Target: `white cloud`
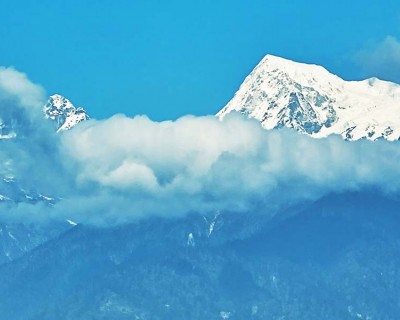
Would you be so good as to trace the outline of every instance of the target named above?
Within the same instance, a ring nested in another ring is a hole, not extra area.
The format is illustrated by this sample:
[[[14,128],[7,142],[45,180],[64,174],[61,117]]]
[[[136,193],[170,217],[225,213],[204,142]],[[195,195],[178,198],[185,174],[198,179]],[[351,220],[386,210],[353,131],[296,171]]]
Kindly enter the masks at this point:
[[[78,215],[72,218],[79,221],[109,219],[117,221],[129,220],[148,215],[181,215],[195,211],[206,212],[218,210],[254,210],[260,205],[272,214],[276,209],[307,199],[316,199],[330,192],[340,192],[365,188],[374,188],[387,192],[397,192],[400,188],[400,170],[396,159],[400,158],[400,143],[383,141],[371,142],[367,141],[347,142],[336,136],[326,139],[316,140],[289,130],[266,131],[255,121],[244,119],[239,116],[233,116],[220,123],[215,117],[184,117],[176,121],[154,122],[145,117],[128,118],[120,115],[104,121],[91,121],[63,135],[63,150],[69,166],[73,169],[71,175],[76,176],[77,186],[67,201],[62,201],[56,206],[69,214],[73,211]],[[71,210],[76,205],[79,210]]]
[[[0,66],[0,100],[16,100],[21,106],[26,107],[38,107],[44,105],[45,97],[45,93],[43,88],[39,85],[32,83],[24,73],[18,71],[11,67],[6,68]]]
[[[384,40],[360,51],[356,55],[356,60],[363,70],[365,76],[370,77],[374,76],[386,80],[400,82],[400,43],[397,38],[388,35]]]
[[[115,169],[109,172],[104,175],[99,177],[99,181],[102,185],[107,186],[113,186],[117,188],[123,189],[130,188],[142,188],[145,190],[155,190],[157,186],[157,180],[152,170],[148,166],[130,161],[123,161],[123,163]]]

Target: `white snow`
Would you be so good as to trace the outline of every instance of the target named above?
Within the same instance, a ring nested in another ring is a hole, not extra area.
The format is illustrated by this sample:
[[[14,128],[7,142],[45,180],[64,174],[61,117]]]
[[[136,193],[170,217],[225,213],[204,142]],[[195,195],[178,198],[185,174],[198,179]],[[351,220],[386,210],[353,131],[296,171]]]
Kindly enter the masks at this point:
[[[15,132],[11,132],[7,134],[0,134],[0,140],[3,139],[11,139],[16,137],[16,133]]]
[[[203,217],[206,223],[206,224],[210,225],[208,227],[208,231],[207,235],[208,239],[212,234],[215,228],[215,226],[217,222],[217,220],[220,215],[220,211],[217,211],[210,223],[207,218],[204,215]]]
[[[3,177],[3,181],[7,182],[5,183],[10,183],[15,181],[13,176],[5,176],[7,177]]]
[[[52,201],[55,199],[41,194],[39,194],[39,197],[44,200],[48,201]]]
[[[188,236],[187,242],[187,246],[195,247],[193,246],[195,246],[195,242],[194,238],[193,233],[189,233]]]
[[[71,220],[68,219],[66,220],[70,225],[75,226],[77,225],[77,223]]]
[[[11,199],[5,196],[0,194],[0,201],[10,201]]]
[[[284,126],[292,128],[316,138],[321,138],[333,134],[339,134],[347,140],[356,140],[364,138],[371,140],[382,138],[392,141],[400,139],[400,85],[375,78],[359,81],[346,81],[331,73],[320,66],[300,63],[273,56],[267,55],[246,78],[233,98],[217,115],[221,120],[232,111],[238,111],[249,117],[259,120],[265,129],[270,129]]]
[[[15,241],[17,240],[14,235],[10,232],[8,230],[8,233],[9,237]]]

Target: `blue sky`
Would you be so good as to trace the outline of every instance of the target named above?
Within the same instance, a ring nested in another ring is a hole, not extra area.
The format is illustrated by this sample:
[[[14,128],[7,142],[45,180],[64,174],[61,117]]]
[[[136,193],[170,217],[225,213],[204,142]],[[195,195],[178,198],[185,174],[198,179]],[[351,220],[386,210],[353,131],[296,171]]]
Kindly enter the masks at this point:
[[[185,114],[203,115],[216,113],[232,96],[244,78],[265,54],[269,53],[300,61],[321,64],[333,72],[347,79],[356,79],[373,75],[400,82],[400,1],[389,0],[373,1],[315,1],[208,0],[196,1],[180,0],[162,1],[150,0],[134,1],[130,0],[108,1],[17,0],[11,1],[0,0],[0,65],[12,66],[28,74],[32,80],[43,85],[49,94],[60,93],[71,99],[74,104],[84,106],[92,117],[105,118],[119,111],[128,115],[147,114],[154,120],[173,119]]]

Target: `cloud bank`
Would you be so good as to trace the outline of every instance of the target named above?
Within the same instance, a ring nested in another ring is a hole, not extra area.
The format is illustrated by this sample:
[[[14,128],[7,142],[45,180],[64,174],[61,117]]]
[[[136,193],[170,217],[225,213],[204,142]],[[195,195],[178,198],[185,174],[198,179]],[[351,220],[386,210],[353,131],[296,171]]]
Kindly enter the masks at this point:
[[[39,116],[31,116],[42,97],[42,88],[31,83],[23,74],[17,74],[15,86],[0,84],[0,107],[2,114],[15,113],[22,120],[21,133],[16,139],[1,139],[0,162],[7,165],[0,174],[2,178],[7,170],[11,172],[20,187],[42,193],[59,199],[53,207],[42,202],[34,203],[19,202],[13,205],[0,204],[0,215],[5,219],[45,221],[56,219],[69,219],[83,223],[105,224],[129,222],[149,216],[177,217],[196,212],[206,214],[217,211],[274,214],[287,207],[308,200],[314,200],[333,192],[343,192],[370,189],[397,195],[400,188],[400,147],[399,142],[378,141],[374,142],[367,141],[347,142],[336,136],[317,140],[288,129],[265,131],[256,120],[245,119],[238,114],[229,116],[222,122],[211,116],[198,117],[186,116],[174,121],[155,122],[144,116],[129,117],[118,115],[103,121],[90,120],[66,132],[57,135],[48,121]]]
[[[365,76],[369,77],[376,76],[385,80],[400,82],[400,43],[397,38],[388,35],[384,40],[358,52],[355,57],[357,62],[360,66]]]
[[[337,136],[316,140],[287,129],[283,130],[265,131],[258,122],[245,119],[238,115],[229,117],[221,123],[214,117],[184,117],[175,121],[155,122],[144,116],[129,118],[120,114],[104,121],[91,121],[63,135],[61,147],[71,174],[76,177],[76,187],[82,197],[76,202],[85,209],[82,215],[104,215],[104,217],[121,220],[150,215],[181,215],[191,212],[208,212],[217,210],[236,211],[253,211],[260,207],[272,212],[299,201],[316,199],[328,193],[359,190],[365,188],[377,188],[383,192],[396,193],[400,187],[400,169],[396,159],[400,159],[400,147],[398,142],[377,141],[373,143],[368,141],[346,142]]]

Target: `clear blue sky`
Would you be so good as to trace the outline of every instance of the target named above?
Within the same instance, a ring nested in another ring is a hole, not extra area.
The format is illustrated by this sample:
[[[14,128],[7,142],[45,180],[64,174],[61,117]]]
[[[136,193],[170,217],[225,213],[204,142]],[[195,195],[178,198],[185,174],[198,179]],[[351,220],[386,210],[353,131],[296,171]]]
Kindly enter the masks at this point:
[[[94,118],[104,118],[120,111],[128,115],[145,114],[156,120],[172,119],[184,114],[211,114],[217,112],[232,96],[244,78],[265,54],[269,53],[300,61],[322,64],[333,72],[347,79],[355,79],[375,73],[381,77],[400,81],[400,77],[393,70],[400,70],[400,62],[395,53],[400,53],[400,1],[383,0],[379,1],[365,0],[328,1],[314,0],[295,1],[291,0],[222,0],[135,0],[39,0],[0,0],[0,65],[15,67],[46,88],[49,94],[58,93],[65,95],[76,105],[83,105]],[[384,67],[379,59],[383,55],[387,55]]]

